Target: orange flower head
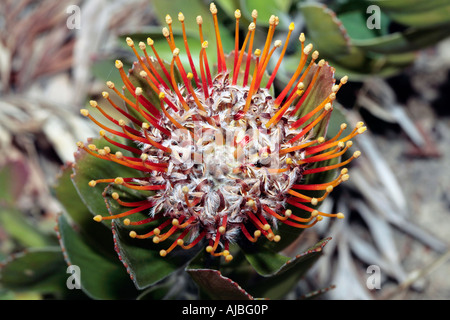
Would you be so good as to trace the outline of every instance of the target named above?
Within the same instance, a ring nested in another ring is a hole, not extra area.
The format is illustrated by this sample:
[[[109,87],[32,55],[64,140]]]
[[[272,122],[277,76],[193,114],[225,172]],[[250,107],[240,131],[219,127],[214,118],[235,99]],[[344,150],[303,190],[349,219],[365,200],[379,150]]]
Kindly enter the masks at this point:
[[[152,238],[154,243],[162,243],[169,239],[170,244],[159,253],[164,257],[178,246],[187,250],[202,243],[212,256],[223,256],[226,261],[231,261],[230,244],[239,240],[256,242],[260,236],[277,243],[281,238],[276,227],[281,223],[297,228],[310,228],[325,217],[344,218],[342,213],[325,213],[313,208],[321,203],[335,187],[349,178],[348,171],[344,166],[361,154],[357,150],[347,160],[326,165],[320,165],[340,158],[352,145],[351,139],[367,129],[359,122],[349,135],[342,136],[347,125],[342,124],[339,133],[331,139],[325,139],[326,124],[333,109],[332,104],[340,87],[348,81],[346,76],[336,85],[333,81],[334,70],[323,60],[317,61],[319,54],[310,43],[305,46],[305,37],[302,33],[299,38],[301,49],[298,66],[277,97],[271,93],[271,87],[282,61],[294,27],[292,22],[284,42],[272,39],[279,21],[276,16],[271,17],[264,47],[253,49],[253,41],[256,30],[257,11],[251,12],[253,17],[241,46],[239,38],[240,11],[236,10],[235,49],[229,54],[225,55],[220,36],[216,5],[211,4],[210,9],[214,25],[217,60],[217,67],[209,63],[207,54],[209,43],[202,33],[203,17],[196,17],[200,38],[200,53],[198,58],[191,55],[187,41],[184,15],[179,12],[178,21],[182,27],[187,63],[183,64],[180,56],[184,54],[175,44],[172,29],[173,19],[168,15],[163,33],[172,52],[169,63],[164,62],[158,54],[152,39],[147,38],[147,44],[140,42],[137,49],[131,38],[125,40],[138,59],[129,74],[125,73],[123,63],[117,59],[115,64],[123,81],[123,93],[112,81],[106,84],[126,105],[126,109],[120,108],[106,91],[102,97],[124,117],[118,120],[101,108],[98,102],[90,101],[91,107],[99,110],[113,125],[109,126],[95,119],[86,108],[80,112],[102,128],[101,136],[113,145],[124,150],[112,153],[110,148],[98,149],[94,144],[77,146],[93,156],[125,166],[140,173],[134,177],[101,177],[88,183],[92,188],[101,183],[115,184],[137,192],[153,192],[142,201],[124,202],[116,191],[111,194],[112,199],[129,210],[114,215],[93,217],[95,221],[119,219],[127,226],[151,224],[157,226],[145,234],[129,231],[130,238]],[[328,183],[304,184],[307,176],[341,168],[340,174]],[[276,50],[281,50],[270,77],[266,69]],[[146,212],[147,219],[136,221],[131,219],[137,212]],[[308,213],[308,217],[300,217],[293,209],[300,209]],[[307,196],[310,191],[323,192],[321,197]],[[313,107],[304,107],[312,102],[316,101]],[[123,139],[123,144],[110,135]],[[146,50],[150,46],[153,56]],[[136,77],[141,85],[136,86]]]

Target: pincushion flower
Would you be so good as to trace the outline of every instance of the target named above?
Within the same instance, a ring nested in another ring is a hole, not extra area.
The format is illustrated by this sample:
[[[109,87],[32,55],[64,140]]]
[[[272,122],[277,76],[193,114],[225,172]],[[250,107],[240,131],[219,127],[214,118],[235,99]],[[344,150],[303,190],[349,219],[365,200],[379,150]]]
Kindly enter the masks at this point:
[[[188,249],[202,245],[212,256],[223,256],[226,262],[233,260],[229,244],[241,241],[256,242],[261,237],[278,243],[283,235],[278,232],[278,226],[282,224],[301,229],[310,228],[324,217],[344,218],[343,213],[326,213],[315,209],[336,186],[350,177],[345,166],[361,154],[357,151],[344,161],[337,160],[352,146],[351,139],[367,129],[359,122],[350,134],[342,135],[347,126],[343,123],[339,132],[333,138],[325,139],[326,128],[338,90],[347,80],[346,76],[336,84],[333,77],[333,69],[323,60],[318,61],[319,54],[310,43],[305,46],[305,37],[302,33],[298,40],[302,50],[297,69],[281,92],[274,96],[271,89],[294,28],[292,23],[284,43],[273,39],[279,20],[272,15],[264,47],[253,50],[257,11],[252,12],[253,18],[241,47],[239,36],[240,11],[235,11],[236,23],[235,50],[226,55],[221,42],[216,6],[211,4],[210,9],[214,24],[217,65],[212,65],[208,59],[208,39],[204,39],[202,30],[203,18],[197,17],[201,50],[198,58],[191,55],[185,31],[185,16],[180,12],[178,19],[183,31],[184,48],[177,48],[174,41],[171,16],[167,16],[163,33],[172,52],[172,57],[160,57],[151,38],[136,45],[129,37],[126,41],[138,60],[127,75],[120,60],[115,64],[123,81],[124,90],[119,90],[113,82],[106,84],[124,103],[126,108],[117,105],[107,92],[103,93],[104,100],[121,114],[122,118],[114,118],[96,101],[90,101],[91,107],[98,109],[112,125],[107,125],[93,116],[86,108],[80,112],[101,127],[100,135],[109,143],[123,150],[113,153],[109,147],[98,148],[95,144],[78,143],[78,147],[95,157],[120,164],[139,173],[134,176],[102,176],[88,183],[92,188],[101,184],[116,185],[138,192],[152,192],[139,201],[125,202],[117,192],[111,193],[112,199],[129,210],[109,215],[99,214],[94,217],[95,221],[118,219],[127,227],[150,225],[148,232],[140,233],[131,229],[128,236],[140,239],[152,238],[154,243],[168,243],[159,253],[164,257],[177,247]],[[340,168],[340,173],[331,181],[312,184],[306,183],[308,176]],[[271,74],[266,71],[276,49],[281,51]],[[144,211],[146,218],[137,221],[133,216]],[[320,198],[308,195],[310,191],[322,192]],[[297,209],[306,212],[306,217],[295,213]],[[181,57],[185,53],[188,63],[183,65]]]

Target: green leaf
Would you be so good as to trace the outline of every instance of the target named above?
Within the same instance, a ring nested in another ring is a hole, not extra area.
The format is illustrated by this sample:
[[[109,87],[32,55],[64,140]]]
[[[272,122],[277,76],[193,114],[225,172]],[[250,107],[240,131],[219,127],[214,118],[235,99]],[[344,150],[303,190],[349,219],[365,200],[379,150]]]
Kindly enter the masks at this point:
[[[0,205],[13,205],[21,195],[29,176],[29,169],[25,162],[21,158],[16,160],[7,160],[5,164],[0,168]]]
[[[153,0],[152,2],[155,12],[160,24],[165,26],[165,18],[168,13],[171,16],[173,21],[172,25],[174,32],[181,32],[181,24],[177,18],[179,12],[181,11],[185,17],[185,25],[187,34],[194,37],[198,37],[198,26],[196,22],[196,17],[199,15],[203,17],[203,28],[204,39],[208,41],[210,48],[216,48],[216,38],[212,15],[209,10],[209,5],[200,0],[193,0],[189,2],[189,5],[186,5],[186,1],[182,0],[173,0],[169,1],[161,0]],[[225,26],[219,22],[219,26],[221,41],[225,52],[231,51],[234,46],[234,39]],[[214,60],[213,55],[209,54],[208,59]],[[218,17],[222,14],[219,10]],[[198,47],[200,48],[201,44],[199,42]]]
[[[254,296],[262,297],[272,299],[280,299],[286,295],[298,282],[306,273],[310,268],[319,258],[322,254],[322,250],[331,238],[327,238],[319,242],[304,252],[291,259],[287,259],[285,263],[271,273],[257,279],[252,287],[247,287],[247,290]]]
[[[81,285],[84,292],[90,297],[94,299],[102,299],[106,300],[113,299],[128,299],[137,297],[137,292],[125,269],[118,259],[110,259],[92,243],[92,240],[86,237],[81,233],[75,230],[76,226],[71,224],[63,214],[58,219],[58,231],[60,238],[60,243],[65,253],[65,258],[68,264],[78,266],[81,272],[80,277]],[[113,251],[112,238],[111,236],[111,251]]]
[[[234,18],[234,14],[235,10],[240,8],[240,1],[238,0],[216,0],[215,2],[217,6],[225,12],[227,16],[227,18]],[[219,18],[222,18],[222,15],[219,15]]]
[[[207,294],[210,299],[217,300],[253,300],[253,297],[249,294],[235,282],[228,278],[222,275],[221,271],[210,269],[187,269],[188,274],[190,275],[203,292]]]
[[[66,280],[69,275],[66,272],[67,266],[64,260],[63,256],[59,247],[47,247],[45,248],[31,248],[26,251],[15,254],[8,260],[1,265],[0,272],[1,285],[4,288],[15,291],[33,291],[43,293],[61,293],[66,287]]]
[[[89,181],[100,179],[122,177],[142,177],[143,173],[139,171],[114,162],[97,158],[80,149],[75,154],[75,162],[73,165],[74,174],[72,176],[72,180],[79,195],[84,204],[94,216],[99,214],[104,215],[107,211],[102,194],[104,190],[100,184],[94,187],[88,185]],[[95,144],[99,149],[109,145],[112,154],[120,150],[125,156],[132,155],[127,151],[113,145],[102,139],[89,139],[88,144]],[[114,138],[114,140],[119,141],[125,144],[124,139]]]
[[[165,257],[161,257],[159,253],[161,249],[166,249],[173,242],[169,239],[160,244],[154,244],[152,239],[144,239],[130,238],[129,233],[130,229],[113,222],[114,239],[117,246],[118,253],[131,276],[137,288],[141,290],[150,287],[186,265],[190,260],[194,258],[198,251],[198,246],[189,250],[185,250],[180,248],[176,248]],[[151,227],[146,231],[152,231]]]
[[[116,84],[118,84],[122,82],[120,75],[114,64],[116,59],[108,56],[104,58],[93,61],[91,69],[92,74],[98,79],[105,82],[107,81],[111,81]]]
[[[385,54],[400,53],[406,53],[425,48],[434,44],[449,36],[450,34],[450,23],[442,26],[422,28],[419,29],[415,28],[409,28],[402,32],[396,32],[391,34],[370,39],[352,40],[353,45],[362,50]]]
[[[414,0],[410,1],[404,0],[386,0],[380,1],[372,0],[369,2],[377,5],[396,22],[406,25],[417,27],[422,27],[435,26],[441,24],[447,24],[450,20],[450,5],[448,1],[444,0],[426,1],[428,0]]]
[[[380,29],[375,28],[371,29],[367,27],[367,20],[369,16],[365,11],[359,10],[353,10],[339,14],[338,13],[338,18],[342,23],[346,30],[348,35],[352,41],[355,39],[371,39],[388,33],[389,22],[392,20],[382,12],[380,12],[379,21],[380,19]],[[363,9],[367,9],[367,6],[364,6]]]
[[[129,273],[137,288],[144,289],[154,285],[158,282],[181,268],[193,258],[199,250],[198,246],[189,250],[185,250],[177,247],[165,257],[160,257],[160,250],[165,249],[175,240],[174,236],[170,237],[165,241],[159,244],[155,244],[151,238],[142,239],[132,238],[128,235],[132,229],[138,234],[144,234],[151,231],[165,221],[168,218],[162,218],[152,222],[139,225],[132,225],[126,226],[118,219],[113,220],[113,233],[117,251],[124,265]],[[142,200],[142,192],[121,187],[122,186],[111,186],[111,192],[117,192],[122,200],[128,202]],[[109,214],[114,215],[131,209],[123,207],[106,195],[105,199],[108,203]],[[149,209],[126,216],[132,221],[140,221],[149,217],[150,210]]]
[[[268,276],[275,273],[286,263],[290,260],[289,257],[282,255],[263,247],[258,240],[255,244],[249,245],[245,243],[240,243],[240,246],[244,253],[247,260],[252,266],[255,270],[259,274],[263,276]]]
[[[177,286],[177,277],[168,277],[168,278],[150,287],[142,292],[137,298],[137,300],[164,300],[171,299],[174,292],[173,288]]]
[[[16,298],[13,292],[8,290],[4,290],[0,289],[0,300],[16,300]]]
[[[69,164],[64,166],[55,184],[52,189],[53,192],[64,208],[64,213],[76,224],[78,229],[86,235],[86,237],[91,237],[93,242],[94,240],[97,247],[102,248],[103,252],[111,257],[116,258],[111,245],[111,239],[112,235],[108,224],[100,224],[94,221],[92,213],[88,209],[82,200],[81,200],[72,180],[73,174],[72,168],[73,164]],[[102,195],[99,195],[101,202],[102,210],[106,210],[106,206],[104,201]]]
[[[330,56],[335,56],[350,54],[350,44],[348,35],[341,21],[337,18],[335,13],[325,6],[320,4],[310,3],[306,3],[299,6],[304,17],[307,29],[307,42],[310,38],[311,40],[319,51],[321,55]]]
[[[52,239],[50,236],[40,229],[36,222],[32,224],[29,217],[26,217],[24,213],[17,209],[13,208],[4,208],[0,207],[0,223],[3,229],[13,238],[24,247],[44,247],[57,244],[56,239]]]
[[[291,4],[291,0],[241,0],[241,8],[242,14],[246,17],[248,21],[252,21],[251,13],[255,8],[258,13],[257,26],[269,27],[269,18],[273,15],[282,16],[287,14]]]

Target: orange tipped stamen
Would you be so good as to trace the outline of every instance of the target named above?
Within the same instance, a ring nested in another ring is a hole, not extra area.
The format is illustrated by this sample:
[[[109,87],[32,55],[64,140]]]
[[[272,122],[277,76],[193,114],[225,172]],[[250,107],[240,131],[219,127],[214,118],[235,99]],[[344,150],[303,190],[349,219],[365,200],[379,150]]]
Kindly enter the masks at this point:
[[[198,218],[195,216],[191,216],[187,221],[182,224],[180,224],[179,223],[178,228],[183,229],[187,227],[193,223],[191,222],[193,222]]]
[[[303,69],[306,62],[309,54],[312,49],[312,45],[307,45],[303,51],[302,49],[302,55],[301,57],[297,68],[287,85],[283,91],[279,94],[274,103],[274,107],[277,108],[281,105],[281,103],[285,97],[300,74]]]
[[[187,130],[194,138],[194,136],[193,132],[183,126],[172,117],[167,111],[164,106],[163,100],[161,99],[161,109],[167,118],[178,128],[183,130]],[[161,95],[159,96],[161,97]]]
[[[277,63],[272,73],[266,86],[266,89],[269,89],[271,86],[275,78],[279,68],[283,59],[289,42],[292,32],[294,29],[294,23],[291,23],[289,27],[289,29],[283,48]]]
[[[233,74],[232,85],[236,85],[237,80],[238,78],[239,72],[246,46],[251,34],[254,32],[255,28],[255,24],[253,23],[252,22],[249,26],[247,34],[245,38],[242,46],[240,51],[238,61],[234,70],[233,69]]]
[[[324,63],[319,63],[319,66],[316,71],[313,77],[313,78],[309,84],[307,89],[305,93],[299,101],[296,106],[294,110],[292,110],[291,115],[295,115],[305,100],[308,96],[314,85],[316,81],[320,71],[323,64]],[[305,71],[304,76],[306,73]]]
[[[357,157],[359,157],[360,154],[357,150],[350,158],[340,163],[333,165],[316,168],[308,169],[303,172],[304,175],[315,173],[332,170],[343,166],[347,164]]]
[[[291,144],[302,137],[307,133],[321,121],[325,116],[331,112],[332,108],[331,107],[327,110],[325,109],[318,117],[304,128],[303,127],[302,131],[289,141],[288,143],[292,143]]]
[[[239,22],[241,15],[241,14],[240,10],[236,10],[235,13],[236,22],[235,29],[235,42],[234,57],[233,70],[236,70],[236,67],[238,58],[239,44]]]
[[[175,48],[173,52],[173,57],[170,66],[170,73],[172,84],[174,88],[174,91],[183,106],[183,108],[187,111],[190,109],[181,93],[180,92],[177,85],[174,73],[174,64],[178,57],[179,52],[179,48]],[[185,79],[183,78],[184,83],[187,83],[187,78]]]
[[[134,103],[126,97],[116,88],[114,83],[110,81],[108,81],[107,84],[107,86],[111,89],[124,101],[130,106],[135,109],[136,107]]]
[[[299,80],[298,79],[297,85],[302,82],[304,81],[310,70],[315,63],[315,62],[319,56],[319,53],[316,49],[311,55],[311,60],[308,66],[302,74]],[[322,62],[321,63],[322,65]],[[291,94],[292,96],[292,93]]]
[[[308,142],[304,143],[300,145],[284,149],[281,149],[279,153],[281,155],[299,150],[301,150],[311,146],[317,143],[320,143],[325,138],[317,138],[319,139],[312,140]]]
[[[171,221],[172,220],[168,219],[159,226],[153,230],[145,234],[139,235],[135,233],[134,232],[133,238],[144,239],[151,237],[155,235],[159,235],[161,230],[163,229],[171,223]],[[159,238],[158,239],[159,241]]]
[[[291,189],[287,191],[289,192],[288,193],[296,197],[307,201],[311,201],[312,198],[310,197],[297,192]]]
[[[166,90],[169,90],[169,86],[167,84],[162,78],[159,73],[156,69],[151,58],[149,56],[147,52],[145,43],[144,42],[140,42],[139,45],[140,48],[143,52],[147,63],[150,68],[151,73],[158,79],[157,83],[162,84]]]
[[[110,105],[114,107],[114,109],[121,113],[121,114],[129,119],[129,120],[138,125],[142,124],[141,123],[140,121],[121,108],[117,106],[117,104],[109,97],[109,93],[107,92],[102,92],[102,96],[110,103]]]
[[[123,82],[128,91],[134,96],[132,97],[136,97],[136,92],[135,94],[136,89],[129,79],[125,73],[123,69],[123,64],[120,60],[116,60],[116,68],[118,69]],[[139,98],[140,103],[153,115],[157,118],[159,118],[159,114],[160,114],[157,108],[150,103],[145,97],[141,95]]]
[[[247,86],[249,73],[251,60],[252,55],[253,45],[254,40],[255,32],[252,32],[249,43],[247,53],[248,51],[247,57],[245,70],[243,82],[243,87]],[[256,26],[256,20],[257,14],[255,9],[252,13],[253,18],[253,22]]]
[[[207,57],[206,52],[203,52],[203,57],[201,53],[199,58],[204,59],[204,64],[206,71],[206,75],[209,87],[210,86],[212,86],[212,79],[209,66]],[[197,23],[199,27],[199,30],[200,42],[203,49],[204,45],[205,42],[202,30],[202,25],[203,21],[201,16],[198,16],[197,19]],[[200,61],[200,66],[201,68],[203,64]],[[208,43],[206,40],[206,44]],[[203,74],[202,77],[204,77]]]
[[[158,236],[158,242],[162,242],[166,240],[168,238],[178,230],[178,227],[176,226],[172,226],[168,231],[163,234]],[[182,220],[184,219],[183,215],[181,218],[180,216],[180,220]]]
[[[173,21],[170,15],[167,14],[165,18],[165,21],[169,28],[169,38],[171,43],[175,46],[175,43],[173,34],[172,23]],[[173,50],[172,47],[171,49]]]
[[[251,84],[249,89],[248,94],[244,108],[242,110],[243,114],[245,115],[249,108],[253,97],[253,95],[256,90],[256,88],[258,69],[260,62],[261,61],[257,60],[256,63],[253,75]]]
[[[91,116],[89,113],[87,113],[87,110],[83,109],[82,111],[83,115],[89,118],[90,120],[103,129],[115,135],[128,139],[130,139],[130,137],[126,134],[123,133],[119,131],[114,130],[104,125]],[[84,112],[85,110],[86,112]]]
[[[303,160],[299,161],[299,164],[302,164],[314,162],[318,162],[323,161],[342,156],[349,148],[352,144],[346,144],[346,146],[341,150],[340,146],[331,151],[315,156],[307,158]]]
[[[91,101],[90,103],[92,107],[100,111],[101,114],[106,118],[113,123],[118,126],[120,126],[119,121],[113,118],[107,113],[98,105],[96,101],[92,100]],[[127,129],[134,133],[134,134],[138,134],[139,132],[136,130],[128,126],[127,125]]]
[[[253,224],[265,235],[267,235],[267,233],[270,229],[270,225],[269,225],[266,223],[261,222],[251,211],[247,211],[247,214]],[[262,217],[261,215],[260,218]]]
[[[108,137],[102,131],[101,136],[110,143],[120,148],[131,152],[137,154],[142,154],[142,151],[139,149],[128,146],[117,142],[113,140]]]
[[[189,62],[194,79],[195,83],[196,83],[197,87],[201,85],[200,84],[195,65],[194,63],[190,52],[186,34],[186,30],[184,20],[184,15],[180,12],[178,16],[178,18],[181,23],[182,27],[183,39],[185,47],[186,53],[188,57]]]
[[[343,123],[342,123],[340,127],[340,129],[336,135],[332,138],[328,140],[328,142],[332,142],[337,140],[341,135],[346,128],[347,128],[347,124]]]
[[[291,96],[285,103],[277,112],[266,124],[266,128],[269,128],[273,123],[273,125],[277,124],[282,117],[290,106],[295,98],[302,95],[304,91],[302,90],[296,90],[294,95]]]
[[[317,216],[312,223],[306,225],[304,224],[295,223],[291,221],[287,220],[283,221],[282,222],[290,226],[302,229],[306,229],[314,226],[317,222],[321,220],[321,217],[319,216]]]
[[[190,249],[196,245],[203,239],[206,234],[206,230],[203,230],[190,244],[186,245],[184,245],[180,246],[184,249]]]
[[[250,242],[255,243],[260,235],[261,233],[261,231],[259,230],[255,231],[254,236],[251,236],[247,229],[243,223],[241,223],[240,226],[240,228],[245,236]]]
[[[165,66],[165,65],[160,57],[157,52],[154,46],[154,41],[150,38],[147,39],[147,44],[151,47],[154,54],[157,60],[159,65],[163,71],[169,83],[171,84],[171,78],[169,73]],[[148,60],[150,60],[149,58]]]
[[[365,128],[362,123],[359,123],[353,130],[349,135],[339,140],[330,142],[328,141],[317,146],[309,147],[306,151],[306,155],[310,155],[324,150],[328,149],[337,145],[341,142],[345,142],[351,139],[355,136],[362,133],[366,130],[366,126]]]
[[[281,42],[275,42],[278,44],[272,48],[269,53],[267,58],[264,61],[264,62],[259,64],[257,76],[256,88],[259,88],[263,77],[266,69],[271,57],[276,49],[281,45]],[[261,61],[262,62],[262,58]]]
[[[168,249],[160,251],[160,255],[164,257],[165,256],[169,253],[177,246],[182,246],[184,243],[183,239],[187,234],[189,231],[190,230],[186,230],[182,232],[172,244]]]
[[[222,224],[217,229],[217,231],[215,235],[214,243],[210,251],[208,250],[211,254],[218,255],[222,255],[214,252],[216,251],[219,244],[221,235],[225,232],[221,232],[222,229],[220,228],[224,228],[226,227],[227,219],[227,215],[225,214],[222,219]]]
[[[329,97],[325,98],[323,102],[319,104],[316,108],[312,110],[293,123],[292,123],[290,127],[294,129],[294,128],[298,128],[305,123],[318,112],[324,108],[327,104],[331,103],[334,99],[334,95],[332,93]],[[298,107],[301,103],[300,100],[297,104]],[[294,114],[294,112],[291,113]]]
[[[147,218],[137,221],[132,221],[129,219],[124,219],[124,221],[123,221],[125,225],[141,225],[149,223],[154,221],[160,219],[162,215],[160,214],[159,214],[152,217]]]
[[[219,73],[224,72],[227,70],[226,64],[225,57],[223,50],[220,34],[217,16],[217,10],[216,6],[212,3],[210,5],[210,10],[212,14],[214,23],[214,28],[215,32],[217,49],[218,65],[218,71]]]
[[[150,77],[151,83],[152,88],[158,93],[159,93],[160,89],[156,87],[159,83],[153,75],[151,71],[149,70],[137,51],[133,42],[131,39],[132,38],[127,38],[127,43],[132,49],[139,63],[144,70],[148,75]],[[148,58],[149,65],[153,65],[150,62]]]
[[[147,133],[146,138],[143,138],[139,136],[137,136],[127,131],[127,130],[123,125],[123,131],[127,137],[128,136],[131,139],[137,141],[139,141],[146,144],[150,144],[159,149],[167,153],[171,153],[171,149],[167,147],[165,147],[159,143],[151,139],[148,135]],[[144,130],[144,134],[145,133],[148,131]]]
[[[269,29],[266,37],[266,41],[264,47],[261,58],[261,62],[264,63],[266,59],[272,40],[275,28],[275,19],[276,19],[274,15],[272,15],[269,19]]]
[[[319,184],[300,185],[296,184],[292,185],[292,189],[303,190],[325,190],[326,188],[330,186],[335,187],[340,184],[343,181],[342,178],[345,174],[346,175],[348,170],[344,169],[343,169],[339,175],[332,181],[327,183]]]
[[[200,68],[202,80],[202,84],[205,100],[208,98],[209,98],[209,91],[207,83],[207,77],[205,76],[206,60],[206,53],[205,49],[206,49],[208,43],[203,42],[202,44],[202,48],[200,52],[200,58],[199,56],[200,64]],[[205,66],[204,68],[204,64],[205,62]]]
[[[263,205],[263,207],[264,211],[268,213],[277,219],[281,221],[287,220],[291,215],[289,212],[283,216],[282,216],[278,214],[266,205]]]
[[[147,209],[153,206],[153,203],[149,202],[147,204],[125,212],[119,214],[107,216],[101,216],[101,221],[106,220],[110,220],[120,218],[122,218]]]
[[[121,200],[117,193],[113,193],[112,196],[115,201],[122,206],[129,207],[137,207],[142,206],[149,203],[149,202],[147,199],[145,200],[133,202],[126,202]]]

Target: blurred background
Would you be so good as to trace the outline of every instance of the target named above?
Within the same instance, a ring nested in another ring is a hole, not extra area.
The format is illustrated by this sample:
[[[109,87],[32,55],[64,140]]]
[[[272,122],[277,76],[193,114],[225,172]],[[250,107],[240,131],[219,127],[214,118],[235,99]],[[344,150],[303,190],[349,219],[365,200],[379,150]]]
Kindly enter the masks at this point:
[[[351,124],[364,120],[369,130],[354,141],[363,156],[350,166],[351,179],[337,188],[324,204],[323,212],[338,211],[346,213],[346,220],[328,220],[303,233],[296,244],[287,249],[286,254],[298,254],[298,249],[327,236],[334,238],[326,247],[324,255],[287,299],[298,298],[298,293],[333,286],[322,298],[329,299],[450,299],[450,259],[448,233],[450,229],[450,38],[450,4],[446,1],[401,0],[371,1],[220,0],[215,2],[219,9],[222,41],[226,50],[232,51],[234,41],[234,9],[241,9],[243,31],[251,20],[252,9],[259,10],[255,47],[264,42],[270,14],[279,15],[280,23],[274,38],[284,40],[290,23],[295,22],[296,28],[292,40],[305,31],[306,38],[336,70],[336,79],[348,74],[350,81],[339,92],[330,131],[344,122]],[[82,1],[26,0],[3,0],[0,4],[0,179],[0,262],[2,267],[25,252],[45,247],[59,248],[54,230],[55,218],[62,210],[52,191],[62,165],[72,161],[77,142],[98,136],[98,129],[80,115],[79,110],[87,105],[89,100],[100,96],[106,81],[121,82],[113,61],[120,58],[130,66],[134,56],[124,40],[130,35],[136,43],[152,36],[162,57],[170,55],[161,32],[167,12],[173,17],[175,40],[180,41],[181,33],[176,18],[179,11],[185,14],[189,38],[198,41],[196,15],[209,16],[209,1],[195,0],[187,1],[135,0],[86,0]],[[0,299],[40,299],[48,297],[50,289],[31,285],[27,288],[0,287]],[[297,65],[299,50],[298,42],[291,40],[274,89],[282,88]],[[377,274],[379,269],[380,287],[369,285]],[[199,49],[191,48],[195,57]]]

